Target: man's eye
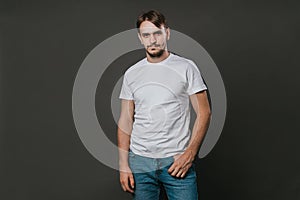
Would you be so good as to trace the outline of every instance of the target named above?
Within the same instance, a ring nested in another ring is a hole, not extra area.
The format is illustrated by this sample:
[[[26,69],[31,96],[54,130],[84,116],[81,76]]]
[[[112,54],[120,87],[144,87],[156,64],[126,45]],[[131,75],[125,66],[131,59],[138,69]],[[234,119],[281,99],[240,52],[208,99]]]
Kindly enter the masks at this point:
[[[142,34],[144,38],[145,37],[146,38],[150,36],[150,34]]]
[[[160,31],[153,33],[156,35],[161,35],[163,33]]]

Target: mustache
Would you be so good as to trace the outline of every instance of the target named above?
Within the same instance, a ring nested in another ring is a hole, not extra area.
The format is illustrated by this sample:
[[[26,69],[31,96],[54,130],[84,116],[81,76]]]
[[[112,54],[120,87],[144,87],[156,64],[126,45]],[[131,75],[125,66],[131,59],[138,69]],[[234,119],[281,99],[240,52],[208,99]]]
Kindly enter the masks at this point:
[[[160,45],[158,44],[154,44],[146,46],[149,48],[152,47],[160,47]]]

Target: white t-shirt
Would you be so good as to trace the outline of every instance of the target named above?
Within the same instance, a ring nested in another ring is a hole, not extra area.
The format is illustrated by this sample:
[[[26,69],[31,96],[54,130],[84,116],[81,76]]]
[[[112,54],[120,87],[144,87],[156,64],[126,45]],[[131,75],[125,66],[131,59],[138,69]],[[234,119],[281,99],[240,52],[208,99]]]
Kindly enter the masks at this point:
[[[189,96],[197,92],[208,89],[204,83],[199,70],[193,61],[170,53],[166,59],[158,63],[151,63],[145,58],[128,68],[124,75],[122,87],[119,98],[121,99],[134,100],[135,107],[134,120],[130,143],[130,148],[133,153],[143,156],[154,158],[161,158],[173,156],[179,153],[183,153],[188,145],[191,135],[191,130],[189,129],[190,117],[190,113]]]

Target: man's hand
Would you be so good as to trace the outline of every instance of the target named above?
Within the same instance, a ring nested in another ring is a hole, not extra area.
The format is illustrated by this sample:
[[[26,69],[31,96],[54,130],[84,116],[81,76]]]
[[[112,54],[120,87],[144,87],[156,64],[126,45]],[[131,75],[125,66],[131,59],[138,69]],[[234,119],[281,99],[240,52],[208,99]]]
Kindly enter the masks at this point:
[[[134,109],[135,105],[133,100],[128,100],[122,99],[121,107],[121,111],[120,118],[118,122],[118,132],[117,130],[118,137],[119,157],[120,179],[121,186],[124,191],[133,193],[134,183],[134,178],[131,170],[128,164],[128,153],[130,145],[130,141],[132,129],[134,118]]]
[[[168,170],[168,174],[169,173],[173,176],[183,178],[186,174],[189,169],[192,165],[193,159],[194,161],[194,156],[191,150],[186,150],[183,154],[174,156],[175,161],[174,162]]]
[[[122,189],[126,192],[134,193],[134,179],[131,169],[127,166],[128,167],[124,167],[120,169],[120,181]]]

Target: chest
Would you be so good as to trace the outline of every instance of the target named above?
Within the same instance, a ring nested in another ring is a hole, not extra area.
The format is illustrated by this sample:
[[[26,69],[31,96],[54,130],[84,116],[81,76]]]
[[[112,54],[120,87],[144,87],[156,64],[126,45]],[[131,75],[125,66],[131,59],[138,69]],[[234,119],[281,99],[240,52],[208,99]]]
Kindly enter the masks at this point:
[[[146,67],[138,71],[135,75],[131,81],[130,86],[136,103],[145,103],[153,105],[157,104],[161,104],[167,102],[171,102],[177,99],[187,95],[186,91],[188,86],[183,72],[168,67],[162,66],[159,67],[157,66]]]

